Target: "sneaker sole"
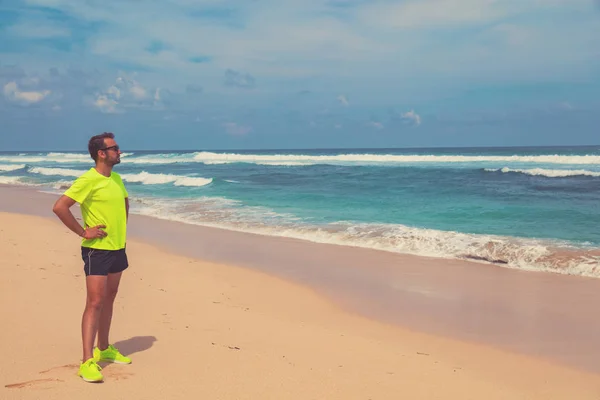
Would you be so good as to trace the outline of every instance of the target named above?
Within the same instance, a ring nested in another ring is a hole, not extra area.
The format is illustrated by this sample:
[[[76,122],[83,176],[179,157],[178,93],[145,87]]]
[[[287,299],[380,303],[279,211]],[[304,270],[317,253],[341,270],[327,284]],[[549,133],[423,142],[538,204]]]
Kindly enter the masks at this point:
[[[125,365],[133,363],[131,361],[129,362],[124,362],[113,360],[101,359],[97,361],[99,362],[103,362],[110,363],[121,364]]]
[[[103,382],[103,378],[102,378],[98,380],[94,380],[88,379],[80,375],[77,376],[81,377],[85,382],[94,383]]]

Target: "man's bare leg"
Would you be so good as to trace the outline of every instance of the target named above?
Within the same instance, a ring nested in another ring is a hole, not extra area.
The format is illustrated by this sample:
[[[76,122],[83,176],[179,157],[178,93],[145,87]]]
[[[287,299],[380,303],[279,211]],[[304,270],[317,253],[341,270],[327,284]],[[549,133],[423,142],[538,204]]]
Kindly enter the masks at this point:
[[[109,345],[109,334],[111,323],[114,303],[118,290],[122,272],[116,273],[109,273],[107,280],[105,301],[100,316],[98,330],[98,348],[101,350],[105,350]]]
[[[98,328],[105,297],[106,297],[107,277],[99,275],[91,275],[86,277],[87,296],[86,305],[82,319],[82,333],[83,355],[83,362],[93,357],[93,346]]]

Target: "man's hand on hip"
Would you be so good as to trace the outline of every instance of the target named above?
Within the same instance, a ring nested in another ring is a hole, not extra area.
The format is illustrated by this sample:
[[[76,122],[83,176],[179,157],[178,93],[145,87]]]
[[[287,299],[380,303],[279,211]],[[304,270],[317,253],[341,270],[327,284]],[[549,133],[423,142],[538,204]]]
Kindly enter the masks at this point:
[[[106,228],[106,226],[104,225],[96,225],[98,226],[86,228],[83,233],[82,237],[86,239],[93,239],[102,238],[107,236],[107,233],[101,229]]]

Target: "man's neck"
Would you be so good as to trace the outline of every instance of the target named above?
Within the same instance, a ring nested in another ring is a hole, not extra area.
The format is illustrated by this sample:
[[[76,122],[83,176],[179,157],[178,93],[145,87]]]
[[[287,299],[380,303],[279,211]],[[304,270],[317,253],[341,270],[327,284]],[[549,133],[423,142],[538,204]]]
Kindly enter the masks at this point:
[[[95,168],[97,171],[97,172],[106,177],[110,177],[112,171],[112,167],[102,163],[97,163],[95,167]]]

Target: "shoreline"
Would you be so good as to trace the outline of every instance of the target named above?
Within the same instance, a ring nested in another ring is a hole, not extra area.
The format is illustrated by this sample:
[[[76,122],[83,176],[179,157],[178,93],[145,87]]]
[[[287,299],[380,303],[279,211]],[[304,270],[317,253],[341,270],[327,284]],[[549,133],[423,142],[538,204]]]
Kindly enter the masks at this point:
[[[536,357],[594,373],[600,372],[600,351],[594,343],[600,330],[600,322],[595,322],[593,306],[600,298],[600,280],[541,272],[528,272],[466,261],[444,260],[388,253],[374,250],[315,243],[294,239],[257,235],[130,215],[130,237],[170,253],[201,260],[246,268],[307,287],[345,310],[376,321],[409,330],[497,348],[501,350]],[[29,188],[0,186],[0,210],[52,218],[51,203],[55,196]],[[192,238],[203,238],[198,243]]]
[[[486,221],[493,225],[494,213],[478,215],[466,211],[448,219],[442,215],[452,214],[452,205],[447,211],[431,210],[434,214],[442,212],[436,222],[421,212],[401,218],[394,217],[394,205],[386,203],[385,209],[389,209],[392,213],[388,221],[378,209],[376,216],[370,206],[364,205],[366,215],[336,211],[335,201],[316,216],[300,202],[293,201],[288,205],[263,208],[261,204],[270,204],[271,200],[249,200],[248,204],[233,199],[244,198],[245,182],[226,179],[220,166],[203,172],[207,177],[187,176],[186,170],[201,161],[178,154],[170,162],[183,162],[185,166],[165,164],[170,173],[164,174],[161,165],[165,155],[137,154],[122,166],[124,182],[136,182],[136,188],[130,211],[141,215],[202,226],[274,237],[282,236],[319,243],[363,248],[444,260],[448,259],[491,264],[519,270],[543,271],[600,278],[600,240],[593,224],[592,202],[587,208],[590,214],[579,209],[571,210],[582,217],[580,229],[574,231],[568,227],[573,223],[562,220],[563,212],[557,209],[551,214],[537,213],[538,206],[527,205],[536,223],[523,216],[514,220],[510,212],[499,220],[493,229],[488,229]],[[36,165],[44,159],[32,159],[29,167],[25,164],[17,165],[19,177],[12,176],[0,181],[9,184],[11,179],[21,179],[24,186],[31,180],[51,181],[39,185],[38,189],[56,194],[68,187],[71,179],[85,172],[86,159],[70,157],[66,154],[50,154],[48,166]],[[474,167],[469,173],[485,174],[486,178],[481,182],[504,182],[517,172],[522,179],[539,179],[528,175],[539,169],[495,169]],[[70,168],[57,168],[57,161],[75,162]],[[174,184],[152,191],[152,185],[159,182]],[[236,176],[245,172],[236,165],[231,172]],[[502,204],[493,205],[485,201],[483,207],[502,208]],[[439,208],[436,203],[421,206]],[[290,207],[295,210],[290,214],[284,211]],[[148,171],[140,170],[141,165],[147,166]],[[206,188],[193,195],[201,186]],[[322,206],[312,205],[316,211]],[[543,210],[550,205],[539,205]],[[201,195],[206,189],[208,197]]]

